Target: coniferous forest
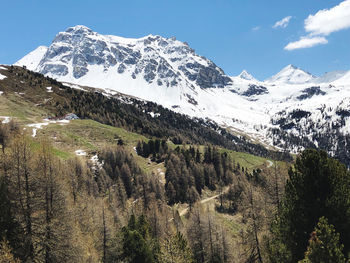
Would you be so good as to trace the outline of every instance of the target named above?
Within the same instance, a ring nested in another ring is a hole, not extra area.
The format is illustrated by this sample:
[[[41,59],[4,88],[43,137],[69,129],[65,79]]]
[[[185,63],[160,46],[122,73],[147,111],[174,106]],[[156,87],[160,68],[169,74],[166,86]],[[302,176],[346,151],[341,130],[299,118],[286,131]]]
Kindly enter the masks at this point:
[[[37,138],[31,134],[28,126],[19,118],[0,125],[0,262],[148,262],[170,263],[283,262],[349,262],[350,255],[350,173],[346,166],[322,150],[308,149],[293,157],[286,153],[268,150],[261,145],[246,142],[241,138],[236,142],[222,129],[173,113],[154,104],[122,103],[118,98],[106,98],[99,93],[71,89],[53,80],[17,67],[12,67],[4,90],[8,105],[20,101],[22,109],[29,105],[40,110],[41,117],[57,118],[69,112],[75,113],[81,119],[71,121],[61,132],[59,124],[53,130],[41,129]],[[96,159],[65,153],[66,147],[79,144],[85,146]],[[77,136],[88,126],[78,126],[92,120],[97,130],[83,138]],[[78,125],[77,134],[68,134],[69,126]],[[162,118],[158,119],[147,115],[147,111],[158,112]],[[17,83],[24,80],[30,83],[21,90]],[[64,141],[59,141],[60,132],[67,133]],[[44,89],[51,84],[53,92],[48,94]],[[100,140],[98,147],[91,144],[95,140]],[[117,131],[113,136],[108,135],[110,130]],[[34,114],[28,108],[26,115]],[[14,92],[26,92],[20,96]]]

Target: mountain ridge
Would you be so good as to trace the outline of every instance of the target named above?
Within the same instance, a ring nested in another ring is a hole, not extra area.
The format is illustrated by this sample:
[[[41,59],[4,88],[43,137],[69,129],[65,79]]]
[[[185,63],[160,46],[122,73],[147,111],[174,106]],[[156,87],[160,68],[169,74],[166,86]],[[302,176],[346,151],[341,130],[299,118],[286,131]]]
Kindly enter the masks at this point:
[[[350,71],[328,73],[323,77],[317,77],[293,65],[289,65],[266,81],[257,80],[245,70],[238,76],[229,76],[213,62],[198,54],[187,44],[176,39],[150,35],[139,39],[130,39],[107,35],[101,35],[85,27],[76,26],[59,33],[40,60],[35,71],[63,82],[98,88],[111,95],[119,92],[154,102],[174,111],[194,117],[212,120],[235,133],[260,141],[266,145],[273,145],[283,149],[287,147],[291,152],[298,152],[305,146],[319,145],[320,142],[314,139],[313,132],[306,120],[322,127],[329,126],[329,118],[335,123],[340,123],[336,130],[343,136],[350,134],[350,122],[336,113],[347,108],[347,98],[350,98]],[[293,119],[294,112],[309,112],[300,119]],[[325,105],[332,109],[328,118],[322,110]],[[296,143],[294,136],[305,138],[308,143]],[[278,140],[272,135],[277,128],[280,132]],[[283,145],[293,137],[294,142],[287,146]],[[297,123],[301,121],[305,122],[302,126]],[[283,134],[288,134],[288,140]],[[309,129],[306,133],[305,128]]]

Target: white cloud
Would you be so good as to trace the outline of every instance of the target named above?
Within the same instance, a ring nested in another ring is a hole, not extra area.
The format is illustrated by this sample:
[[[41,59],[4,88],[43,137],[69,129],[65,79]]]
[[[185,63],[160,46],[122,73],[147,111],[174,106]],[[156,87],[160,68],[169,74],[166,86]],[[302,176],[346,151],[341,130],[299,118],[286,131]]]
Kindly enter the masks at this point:
[[[273,28],[277,28],[281,27],[282,28],[286,28],[288,25],[292,16],[288,16],[284,18],[279,21],[278,21],[274,24]]]
[[[334,32],[348,28],[350,28],[350,0],[347,0],[342,2],[338,5],[332,8],[318,11],[315,15],[309,15],[307,19],[305,19],[305,31],[310,33],[312,35],[328,35]]]
[[[260,30],[261,26],[257,26],[252,28],[253,31],[257,31]]]
[[[317,45],[326,44],[328,43],[328,40],[324,37],[301,37],[301,39],[297,41],[293,42],[291,42],[286,46],[283,48],[286,50],[292,50],[305,48],[309,48]]]
[[[323,44],[327,44],[328,40],[324,37],[329,35],[334,32],[350,28],[350,0],[346,0],[335,6],[329,9],[325,9],[318,11],[315,15],[310,15],[305,19],[304,24],[304,28],[308,35],[309,36],[302,37],[297,41],[289,43],[284,49],[287,50],[291,50],[303,48],[309,48],[318,45]]]

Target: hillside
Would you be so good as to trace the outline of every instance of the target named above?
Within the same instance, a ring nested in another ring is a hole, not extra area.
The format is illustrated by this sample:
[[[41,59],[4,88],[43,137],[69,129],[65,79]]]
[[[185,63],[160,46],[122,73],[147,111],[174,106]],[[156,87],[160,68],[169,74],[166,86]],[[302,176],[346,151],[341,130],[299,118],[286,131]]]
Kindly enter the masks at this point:
[[[309,147],[323,149],[333,156],[348,164],[350,160],[349,153],[345,146],[349,141],[349,123],[347,114],[348,102],[350,95],[350,87],[348,79],[349,71],[329,72],[322,76],[317,77],[308,72],[293,65],[289,65],[270,78],[264,81],[257,80],[244,70],[239,76],[229,76],[212,61],[196,53],[187,43],[171,38],[150,35],[139,39],[133,39],[100,34],[84,26],[75,26],[57,34],[49,47],[40,47],[16,63],[16,65],[25,65],[30,69],[71,85],[89,86],[98,89],[111,96],[119,92],[144,100],[157,103],[167,109],[195,118],[202,118],[208,122],[212,121],[233,134],[264,146],[297,153]]]
[[[230,213],[219,210],[220,204],[229,210],[228,193],[234,181],[242,187],[265,185],[274,165],[283,170],[283,179],[289,164],[274,161],[265,158],[291,158],[245,141],[226,133],[214,123],[208,123],[199,119],[194,120],[154,104],[120,94],[110,97],[88,88],[72,89],[54,80],[20,67],[2,66],[0,72],[3,78],[0,82],[0,117],[2,121],[0,125],[1,144],[0,183],[10,194],[9,198],[0,196],[0,204],[9,208],[9,214],[5,213],[0,216],[0,232],[9,242],[12,252],[17,258],[42,260],[45,254],[55,251],[55,262],[69,259],[73,262],[114,262],[112,258],[121,258],[118,240],[123,235],[122,227],[126,227],[131,214],[138,216],[146,215],[151,233],[146,243],[159,239],[162,253],[154,252],[157,257],[165,257],[169,251],[163,246],[181,230],[189,240],[199,239],[191,236],[192,225],[195,219],[193,211],[197,211],[204,220],[209,217],[209,223],[217,227],[204,234],[215,234],[218,243],[219,236],[228,240],[217,245],[223,255],[230,256],[230,260],[239,257],[239,252],[232,253],[224,250],[224,246],[238,242],[238,232],[246,227],[241,213]],[[50,182],[55,182],[51,186],[53,198],[50,213],[45,219],[41,204],[47,205],[49,201],[44,195],[25,196],[26,189],[17,184],[29,183],[32,194],[47,190]],[[21,241],[21,235],[14,233],[24,231],[22,235],[27,236],[28,226],[23,218],[25,214],[33,225],[32,242],[35,246],[33,250]],[[15,151],[19,145],[29,153],[28,158]],[[30,174],[22,173],[22,165],[28,165]],[[20,209],[20,202],[26,202],[31,208]],[[20,159],[20,166],[15,165],[15,155]],[[45,242],[49,242],[46,250],[40,250]],[[49,240],[39,233],[50,233]],[[262,157],[239,151],[259,153]],[[207,242],[207,237],[203,235],[203,242]],[[218,226],[227,233],[220,232]],[[53,228],[41,228],[49,225]],[[71,242],[79,239],[78,243]]]

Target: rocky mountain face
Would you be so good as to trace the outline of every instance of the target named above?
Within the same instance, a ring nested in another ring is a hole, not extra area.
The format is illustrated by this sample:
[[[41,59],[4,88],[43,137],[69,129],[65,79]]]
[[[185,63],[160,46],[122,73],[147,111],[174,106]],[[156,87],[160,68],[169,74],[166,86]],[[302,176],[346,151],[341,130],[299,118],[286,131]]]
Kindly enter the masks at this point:
[[[92,66],[98,67],[104,74],[110,70],[115,74],[122,74],[126,72],[130,73],[132,78],[135,79],[140,76],[148,83],[155,83],[159,86],[163,86],[170,87],[175,86],[180,82],[187,82],[186,85],[197,85],[202,88],[219,87],[223,87],[229,84],[231,80],[222,70],[209,60],[199,56],[185,43],[178,41],[174,38],[167,39],[159,36],[150,35],[139,39],[130,39],[113,36],[107,36],[101,35],[84,26],[76,26],[67,29],[65,32],[60,32],[55,38],[44,54],[38,62],[35,70],[46,75],[67,79],[78,80],[91,73],[94,73]],[[21,60],[16,64],[26,64],[25,60]]]
[[[213,121],[237,134],[244,135],[253,140],[268,145],[295,152],[307,147],[320,147],[350,164],[350,154],[346,147],[350,130],[350,102],[350,71],[329,72],[319,78],[290,64],[278,73],[265,81],[258,81],[245,70],[238,76],[229,76],[213,62],[199,55],[187,44],[176,39],[150,35],[139,39],[133,39],[99,34],[84,26],[76,26],[59,33],[49,47],[40,47],[17,62],[16,65],[25,65],[30,69],[71,85],[88,86],[101,89],[105,95],[112,95],[119,92],[157,103],[172,110],[209,121]]]

